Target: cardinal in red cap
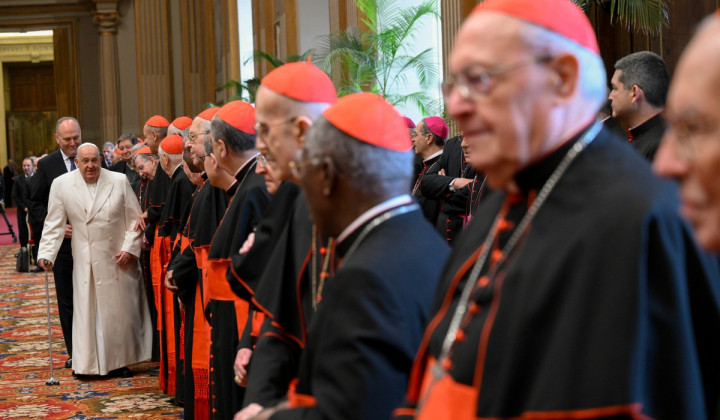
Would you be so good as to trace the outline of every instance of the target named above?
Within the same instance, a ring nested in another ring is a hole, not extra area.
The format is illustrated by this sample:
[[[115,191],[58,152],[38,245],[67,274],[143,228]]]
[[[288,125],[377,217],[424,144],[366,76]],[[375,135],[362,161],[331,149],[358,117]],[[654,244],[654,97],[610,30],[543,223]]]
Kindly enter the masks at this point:
[[[255,319],[265,315],[273,321],[266,324],[267,333],[258,339],[256,330],[249,331],[243,342],[257,342],[254,350],[247,346],[238,352],[234,368],[238,383],[247,385],[244,406],[241,416],[250,417],[263,407],[272,404],[285,395],[290,378],[287,373],[296,371],[301,347],[305,339],[303,325],[309,325],[314,312],[301,309],[314,307],[311,290],[331,267],[319,268],[313,272],[303,262],[306,256],[319,267],[325,261],[329,263],[328,238],[313,233],[313,228],[291,164],[295,164],[307,130],[326,108],[337,100],[335,87],[327,74],[309,62],[286,64],[275,69],[263,78],[256,100],[255,126],[258,138],[259,165],[268,165],[281,183],[267,210],[268,215],[257,230],[266,234],[256,236],[247,256],[235,256],[227,278],[237,294],[252,299],[259,311],[254,314]],[[248,378],[247,369],[252,354],[253,375]]]
[[[401,115],[385,99],[370,93],[359,93],[343,97],[324,111],[308,133],[297,171],[318,233],[336,238],[334,275],[321,280],[314,292],[318,305],[309,329],[296,380],[290,385],[288,396],[289,409],[275,408],[261,414],[284,419],[319,418],[387,418],[402,400],[413,357],[427,319],[434,289],[448,251],[447,245],[424,219],[419,206],[407,192],[412,175],[412,154],[406,125]]]
[[[177,134],[182,136],[186,134],[192,122],[192,119],[186,116],[182,116],[177,118],[171,122],[168,128],[168,134]]]
[[[176,350],[177,354],[183,353],[182,363],[177,363],[185,370],[177,376],[182,378],[185,398],[184,411],[185,418],[207,419],[211,414],[210,392],[210,328],[204,313],[207,301],[203,301],[203,296],[207,297],[208,292],[207,275],[207,258],[211,242],[227,208],[228,196],[225,189],[217,187],[210,182],[203,182],[195,191],[187,204],[183,215],[184,227],[174,242],[166,280],[172,286],[177,287],[177,295],[185,305],[183,334],[184,348]],[[220,108],[214,107],[203,111],[194,118],[189,128],[185,147],[184,166],[192,172],[203,175],[203,180],[211,178],[205,171],[204,163],[214,161],[210,137],[211,121]],[[229,181],[228,188],[236,180],[233,176],[221,171]]]
[[[151,148],[154,154],[157,154],[160,141],[166,137],[167,135],[170,124],[167,119],[159,115],[155,115],[147,120],[143,129],[143,139],[145,144]]]
[[[143,258],[147,258],[150,273],[145,273],[152,283],[154,306],[151,310],[158,314],[152,318],[157,321],[158,336],[154,340],[154,347],[158,348],[160,354],[159,381],[160,389],[174,396],[176,389],[176,368],[174,348],[170,349],[168,344],[174,345],[172,318],[165,316],[167,304],[172,308],[172,302],[168,300],[164,290],[163,282],[166,274],[166,269],[169,256],[169,240],[167,234],[158,228],[167,222],[167,213],[163,209],[168,199],[171,181],[169,176],[155,160],[154,156],[158,155],[160,142],[166,137],[170,123],[167,119],[159,115],[155,115],[147,120],[143,128],[144,144],[151,149],[152,155],[139,155],[135,158],[136,166],[149,170],[154,167],[155,174],[146,174],[148,182],[141,206],[144,210],[137,224],[137,229],[145,229],[146,247],[150,247],[149,251],[144,249]]]
[[[417,353],[404,406],[397,410],[395,416],[428,420],[492,418],[562,419],[597,418],[716,418],[719,398],[717,344],[709,344],[706,333],[720,330],[717,295],[699,297],[697,290],[717,290],[716,273],[694,245],[677,213],[676,188],[654,177],[642,158],[595,119],[604,100],[606,78],[594,31],[585,13],[569,0],[486,0],[480,4],[460,27],[449,61],[449,76],[443,87],[448,113],[465,135],[472,167],[485,173],[493,191],[487,194],[466,230],[458,238],[441,277],[434,312]]]
[[[231,417],[242,408],[243,395],[242,390],[235,381],[233,372],[230,368],[233,364],[242,333],[250,317],[249,301],[238,298],[232,291],[226,277],[231,257],[238,254],[240,247],[258,224],[269,201],[269,197],[263,176],[255,172],[259,154],[255,148],[255,108],[250,104],[240,100],[230,102],[217,111],[211,122],[211,148],[206,148],[205,166],[207,174],[216,171],[234,176],[233,183],[227,186],[227,194],[232,198],[211,242],[207,258],[207,273],[204,279],[207,283],[206,306],[211,333],[210,358],[210,397],[212,418],[224,419]],[[216,180],[209,178],[214,185]]]

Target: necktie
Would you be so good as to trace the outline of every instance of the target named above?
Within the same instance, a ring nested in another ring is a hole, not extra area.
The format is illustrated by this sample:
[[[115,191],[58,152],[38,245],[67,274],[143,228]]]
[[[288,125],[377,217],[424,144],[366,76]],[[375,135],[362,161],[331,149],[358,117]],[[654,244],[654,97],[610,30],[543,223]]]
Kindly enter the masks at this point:
[[[632,142],[634,139],[632,132],[629,130],[627,130],[628,136],[628,142]]]
[[[72,158],[68,158],[70,162],[70,171],[72,171],[76,169],[76,164],[75,166],[74,159]]]

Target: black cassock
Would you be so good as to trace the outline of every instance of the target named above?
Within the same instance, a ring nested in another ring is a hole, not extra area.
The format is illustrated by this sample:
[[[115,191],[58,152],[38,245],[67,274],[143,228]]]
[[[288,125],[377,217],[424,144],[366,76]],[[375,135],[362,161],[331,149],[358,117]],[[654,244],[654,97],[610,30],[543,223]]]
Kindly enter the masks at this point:
[[[399,207],[380,213],[361,226],[336,246],[338,269],[327,281],[322,292],[322,300],[309,326],[306,347],[302,353],[297,379],[291,386],[289,397],[292,409],[276,412],[271,419],[378,419],[389,418],[393,409],[402,402],[414,356],[425,326],[442,267],[449,253],[447,245],[424,218],[420,209],[413,205],[413,209],[384,221],[362,238],[365,227]]]
[[[184,172],[180,164],[175,170],[169,184],[159,220],[156,239],[164,241],[161,259],[165,265],[170,263],[172,247],[175,241],[179,239],[188,214],[186,210],[195,187]],[[181,356],[182,352],[180,335],[183,319],[178,302],[173,293],[166,289],[164,285],[164,277],[162,275],[160,287],[156,292],[162,291],[160,302],[165,311],[161,318],[164,324],[161,337],[166,346],[167,359],[168,393],[173,394],[177,402],[182,404],[185,400],[183,393],[183,369]]]
[[[209,326],[204,316],[203,285],[201,273],[202,264],[213,236],[227,208],[228,198],[224,190],[213,186],[206,180],[195,192],[187,210],[188,215],[181,239],[176,245],[168,270],[173,270],[173,276],[179,289],[178,296],[185,304],[184,349],[178,351],[184,351],[184,392],[185,398],[184,411],[186,418],[201,418],[206,418],[209,412]]]
[[[250,300],[255,308],[266,317],[255,346],[249,369],[249,374],[243,406],[256,402],[265,407],[273,405],[285,397],[290,382],[297,373],[300,354],[305,345],[307,325],[314,314],[310,289],[309,266],[313,258],[324,258],[312,254],[313,227],[306,202],[300,188],[295,183],[284,182],[273,197],[256,232],[255,243],[248,253],[233,257],[233,267],[228,272],[228,278],[236,294],[246,300]],[[247,327],[239,346],[247,348],[253,348]],[[316,236],[316,254],[328,242],[324,239]]]
[[[717,418],[720,374],[720,323],[717,263],[700,253],[685,224],[678,216],[677,190],[670,182],[655,178],[647,162],[604,129],[568,167],[516,246],[507,255],[496,254],[526,212],[526,197],[533,198],[574,142],[570,142],[515,178],[523,194],[510,196],[495,190],[479,208],[478,215],[459,239],[446,266],[434,307],[434,314],[418,352],[409,388],[407,407],[397,410],[396,415],[436,420],[488,418],[629,418],[696,419]],[[467,279],[496,216],[505,214],[491,259],[496,265],[489,276],[484,268],[478,278]],[[466,281],[475,282],[467,310],[446,359],[438,360],[448,327]]]
[[[234,381],[233,365],[240,336],[247,322],[249,307],[249,303],[238,298],[232,291],[226,277],[231,257],[236,254],[260,220],[269,201],[269,197],[263,176],[255,173],[256,158],[252,157],[236,175],[236,189],[225,214],[212,240],[208,255],[208,270],[207,274],[209,297],[206,313],[211,329],[210,365],[211,417],[221,419],[230,418],[241,409],[243,390]]]

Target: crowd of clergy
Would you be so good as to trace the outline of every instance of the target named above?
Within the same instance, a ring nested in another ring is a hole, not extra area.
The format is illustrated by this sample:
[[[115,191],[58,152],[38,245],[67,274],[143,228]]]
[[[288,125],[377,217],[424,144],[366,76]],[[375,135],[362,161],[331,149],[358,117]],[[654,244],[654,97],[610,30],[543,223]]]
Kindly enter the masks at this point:
[[[100,156],[108,170],[125,174],[139,206],[137,219],[123,225],[141,245],[133,255],[142,269],[137,289],[150,314],[159,388],[184,408],[185,419],[364,419],[413,418],[428,420],[503,419],[720,419],[720,191],[720,13],[706,17],[680,59],[672,82],[662,58],[644,51],[618,60],[611,78],[605,72],[594,30],[584,13],[569,0],[486,0],[476,7],[460,28],[449,58],[450,77],[442,84],[447,113],[461,134],[450,138],[448,124],[438,115],[413,122],[378,95],[360,92],[339,98],[329,76],[308,62],[288,63],[264,76],[254,105],[239,100],[173,120],[157,114],[146,121],[141,138],[124,134]],[[86,374],[133,375],[132,365],[148,355],[96,370],[78,370],[86,347],[67,341],[85,334],[72,319],[72,299],[63,298],[60,313],[72,368],[80,379]],[[62,247],[52,265],[40,255],[40,267],[55,271],[57,292],[87,300],[82,277],[63,285],[58,279],[86,258],[66,250],[70,263],[61,262]],[[56,136],[62,158],[73,158],[82,140],[76,119],[60,119]],[[52,177],[31,187],[31,198],[42,202],[38,185],[59,190]],[[112,315],[119,325],[139,308],[133,305]],[[103,360],[129,349],[122,345],[106,348]],[[68,226],[67,241],[77,241],[77,226]],[[75,317],[97,317],[94,311],[76,311]],[[34,177],[49,175],[41,163]]]

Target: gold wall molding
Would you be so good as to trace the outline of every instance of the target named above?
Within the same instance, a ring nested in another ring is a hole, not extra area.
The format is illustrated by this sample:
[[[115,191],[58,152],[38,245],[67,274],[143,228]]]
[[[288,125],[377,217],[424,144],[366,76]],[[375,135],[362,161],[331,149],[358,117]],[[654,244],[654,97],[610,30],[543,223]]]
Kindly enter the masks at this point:
[[[138,89],[138,105],[139,119],[142,124],[153,115],[160,114],[171,120],[175,113],[174,106],[174,100],[171,37],[168,0],[143,0],[135,2],[135,19]]]
[[[117,39],[117,27],[120,22],[120,16],[117,11],[110,12],[98,12],[93,15],[93,21],[97,26],[100,37],[99,44],[99,57],[101,113],[101,128],[102,142],[112,141],[118,137],[120,133],[121,110],[120,97],[119,66]]]

